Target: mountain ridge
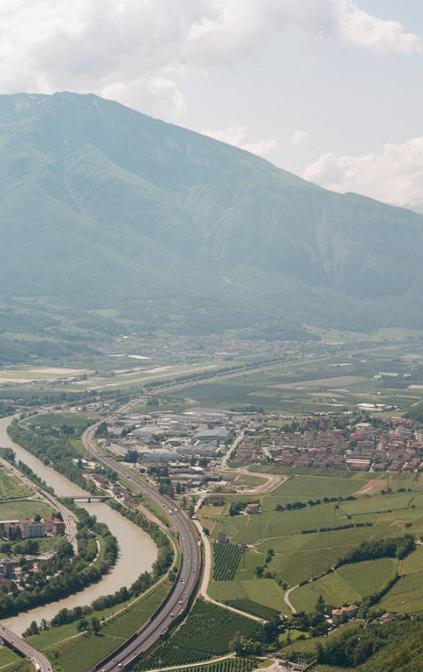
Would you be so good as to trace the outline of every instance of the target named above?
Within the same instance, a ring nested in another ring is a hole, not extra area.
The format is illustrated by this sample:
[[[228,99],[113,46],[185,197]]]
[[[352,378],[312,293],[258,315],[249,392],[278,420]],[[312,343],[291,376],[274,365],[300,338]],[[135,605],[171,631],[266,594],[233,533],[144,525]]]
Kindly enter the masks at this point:
[[[140,328],[213,332],[231,328],[275,334],[303,330],[302,324],[362,330],[388,326],[423,327],[419,311],[423,281],[423,216],[354,194],[337,194],[297,177],[246,151],[89,94],[56,93],[0,95],[0,179],[3,187],[0,199],[0,304],[17,315],[35,301],[51,316],[57,311],[81,321],[104,307],[116,312],[107,329]]]

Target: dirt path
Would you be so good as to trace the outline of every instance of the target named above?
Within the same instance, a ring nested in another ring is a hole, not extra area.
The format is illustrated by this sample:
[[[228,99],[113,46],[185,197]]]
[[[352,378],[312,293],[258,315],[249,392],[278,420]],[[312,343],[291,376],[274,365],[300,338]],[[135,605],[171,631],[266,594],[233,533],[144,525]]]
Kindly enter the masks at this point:
[[[300,588],[298,584],[290,588],[285,592],[284,599],[285,604],[287,605],[291,612],[292,613],[296,613],[297,610],[295,608],[290,600],[290,596],[292,592],[298,588]]]
[[[201,523],[195,519],[193,521],[197,528],[202,538],[204,551],[204,565],[199,594],[207,601],[221,607],[262,624],[266,622],[265,620],[256,616],[215,600],[208,595],[208,586],[211,578],[212,566],[212,555],[210,543],[208,537],[204,533]]]

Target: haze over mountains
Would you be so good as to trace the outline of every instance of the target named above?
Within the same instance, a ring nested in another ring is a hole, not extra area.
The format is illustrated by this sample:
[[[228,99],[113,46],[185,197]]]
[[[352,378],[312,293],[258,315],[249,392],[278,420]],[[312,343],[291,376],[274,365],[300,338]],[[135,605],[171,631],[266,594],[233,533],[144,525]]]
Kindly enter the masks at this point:
[[[152,118],[96,96],[62,93],[51,96],[23,94],[0,96],[0,177],[1,183],[0,228],[0,325],[4,339],[14,340],[17,333],[28,329],[44,338],[50,331],[57,333],[72,319],[81,331],[92,329],[99,333],[115,333],[133,327],[197,333],[233,328],[272,337],[304,334],[303,324],[362,330],[395,325],[423,328],[423,216],[409,210],[392,207],[354,194],[338,195],[294,176],[245,151]]]

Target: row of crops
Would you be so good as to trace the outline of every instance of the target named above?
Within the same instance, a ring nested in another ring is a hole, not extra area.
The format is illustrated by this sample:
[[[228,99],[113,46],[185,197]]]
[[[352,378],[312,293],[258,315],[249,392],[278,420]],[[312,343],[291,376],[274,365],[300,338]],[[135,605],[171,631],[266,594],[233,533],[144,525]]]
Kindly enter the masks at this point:
[[[231,532],[238,543],[245,544],[256,543],[257,540],[300,533],[305,530],[336,527],[349,522],[346,516],[336,508],[334,504],[322,504],[311,507],[301,509],[281,512],[273,511],[261,513],[251,516],[222,517],[217,523],[220,529]]]
[[[250,658],[228,658],[228,659],[221,661],[204,665],[186,668],[179,668],[176,670],[169,672],[248,672],[256,668],[259,663],[256,659]]]
[[[381,591],[395,574],[397,570],[397,561],[391,558],[384,558],[376,560],[368,561],[346,565],[311,583],[306,584],[292,593],[291,599],[298,610],[313,611],[318,598],[321,594],[326,602],[334,607],[338,607],[355,602],[360,602],[364,599]]]
[[[236,633],[241,633],[248,638],[254,635],[260,626],[254,621],[202,600],[197,601],[188,619],[175,633],[170,639],[158,643],[148,652],[141,659],[136,668],[137,672],[164,667],[177,666],[204,661],[231,652],[231,643]]]
[[[224,543],[215,543],[213,546],[213,557],[214,561],[213,568],[213,579],[216,581],[228,581],[234,579],[241,557],[245,550],[245,546],[240,544]]]

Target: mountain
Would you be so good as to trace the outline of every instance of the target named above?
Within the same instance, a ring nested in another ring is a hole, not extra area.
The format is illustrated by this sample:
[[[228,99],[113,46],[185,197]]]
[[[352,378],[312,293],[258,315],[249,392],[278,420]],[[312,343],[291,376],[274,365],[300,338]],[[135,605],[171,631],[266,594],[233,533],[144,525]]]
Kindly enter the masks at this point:
[[[0,327],[4,343],[17,343],[18,335],[29,331],[39,344],[54,335],[60,340],[118,333],[133,328],[192,333],[214,332],[230,328],[271,338],[304,334],[303,323],[360,330],[392,325],[423,328],[422,296],[423,280],[423,216],[409,210],[393,207],[353,194],[338,195],[298,178],[249,153],[201,135],[161,121],[93,95],[59,93],[51,96],[23,94],[0,96]]]
[[[404,205],[404,206],[421,214],[423,214],[423,199],[421,198],[417,198],[413,200]]]

